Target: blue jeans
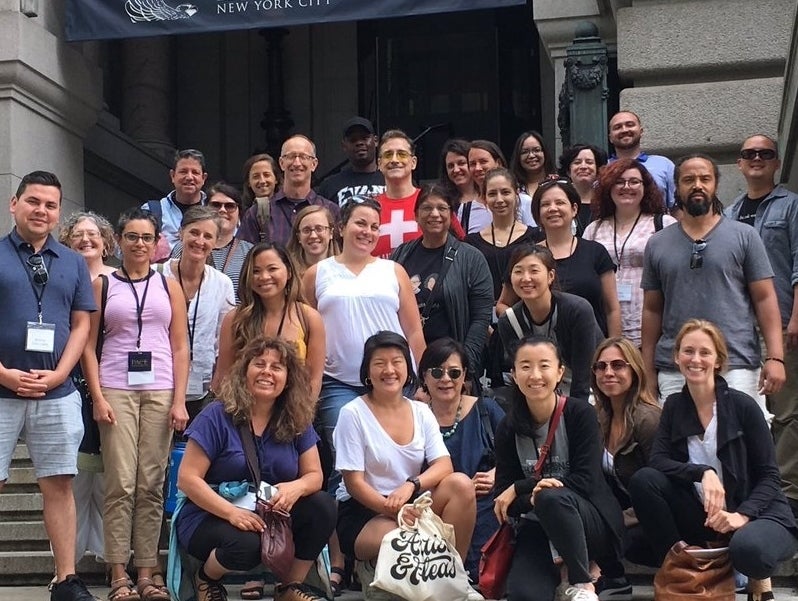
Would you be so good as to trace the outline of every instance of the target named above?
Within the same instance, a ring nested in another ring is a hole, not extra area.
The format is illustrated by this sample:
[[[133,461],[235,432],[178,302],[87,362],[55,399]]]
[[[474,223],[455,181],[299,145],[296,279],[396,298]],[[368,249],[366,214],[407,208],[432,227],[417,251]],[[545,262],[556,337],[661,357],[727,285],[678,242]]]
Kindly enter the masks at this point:
[[[345,404],[366,392],[366,387],[351,386],[327,375],[323,375],[316,417],[316,428],[322,440],[322,445],[329,454],[331,463],[327,489],[333,495],[341,479],[339,473],[334,470],[335,454],[333,439],[333,431],[337,423],[340,410]]]

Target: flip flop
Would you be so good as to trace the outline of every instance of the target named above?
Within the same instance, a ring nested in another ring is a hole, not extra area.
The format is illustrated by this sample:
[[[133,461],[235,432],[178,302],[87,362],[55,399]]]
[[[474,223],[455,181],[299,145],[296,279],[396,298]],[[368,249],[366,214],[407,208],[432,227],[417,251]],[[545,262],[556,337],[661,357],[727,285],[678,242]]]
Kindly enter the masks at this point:
[[[262,599],[264,596],[264,585],[263,581],[247,581],[241,590],[240,595],[241,599],[247,601],[256,601]]]

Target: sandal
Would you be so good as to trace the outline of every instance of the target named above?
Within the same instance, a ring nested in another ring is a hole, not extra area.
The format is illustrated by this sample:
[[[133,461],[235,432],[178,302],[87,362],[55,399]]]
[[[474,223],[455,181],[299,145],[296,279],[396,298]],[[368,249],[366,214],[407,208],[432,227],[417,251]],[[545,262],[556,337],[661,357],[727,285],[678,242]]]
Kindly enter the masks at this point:
[[[132,582],[126,575],[125,577],[110,581],[110,590],[107,597],[109,601],[140,601],[141,597],[134,587]]]
[[[241,589],[240,594],[241,599],[247,601],[256,601],[262,599],[264,596],[264,582],[260,580],[256,580],[254,581],[247,581]]]
[[[334,566],[330,568],[330,583],[334,597],[338,597],[342,595],[345,588],[346,573],[345,568]],[[337,581],[332,578],[333,574],[339,576],[340,580]]]
[[[153,578],[139,578],[136,585],[141,601],[172,601],[167,587],[163,583],[162,575],[160,579],[161,584],[155,582],[154,578],[159,575],[153,574]]]

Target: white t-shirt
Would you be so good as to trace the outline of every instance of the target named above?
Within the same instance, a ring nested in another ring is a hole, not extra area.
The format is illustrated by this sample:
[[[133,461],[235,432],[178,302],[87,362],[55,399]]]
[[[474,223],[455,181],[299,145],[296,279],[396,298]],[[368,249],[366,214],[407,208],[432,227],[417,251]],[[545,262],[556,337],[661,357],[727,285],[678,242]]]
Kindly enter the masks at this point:
[[[406,399],[412,409],[414,421],[414,431],[412,441],[405,445],[397,444],[384,430],[362,397],[357,397],[341,408],[337,424],[333,434],[334,446],[336,450],[335,468],[339,471],[364,471],[365,481],[379,493],[387,496],[411,477],[417,477],[421,472],[424,461],[431,462],[441,457],[449,455],[435,417],[427,405]],[[351,498],[342,481],[336,493],[336,497],[340,502]]]
[[[713,416],[710,421],[705,430],[703,439],[697,435],[689,436],[687,440],[689,462],[693,464],[704,465],[708,465],[714,469],[722,484],[723,480],[722,466],[717,456],[717,401],[713,405]],[[704,501],[703,487],[701,482],[695,482],[694,485],[702,502]]]
[[[202,283],[199,290],[190,301],[188,307],[189,347],[192,353],[191,371],[201,374],[204,390],[207,392],[218,353],[218,343],[221,323],[225,315],[237,305],[232,280],[220,271],[206,264]],[[179,281],[177,273],[172,271],[170,260],[163,264],[163,274]],[[187,394],[187,401],[203,396],[200,394]],[[190,343],[193,332],[193,345]]]

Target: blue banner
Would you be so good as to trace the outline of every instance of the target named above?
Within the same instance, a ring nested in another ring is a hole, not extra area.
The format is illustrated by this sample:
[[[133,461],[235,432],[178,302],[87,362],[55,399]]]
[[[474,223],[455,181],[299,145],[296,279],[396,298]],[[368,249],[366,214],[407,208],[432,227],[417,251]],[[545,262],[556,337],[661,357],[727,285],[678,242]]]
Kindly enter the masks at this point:
[[[179,0],[67,0],[66,27],[66,39],[72,41],[140,37],[288,26],[341,21],[353,21],[523,5],[527,0],[193,0],[186,2]]]

